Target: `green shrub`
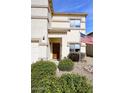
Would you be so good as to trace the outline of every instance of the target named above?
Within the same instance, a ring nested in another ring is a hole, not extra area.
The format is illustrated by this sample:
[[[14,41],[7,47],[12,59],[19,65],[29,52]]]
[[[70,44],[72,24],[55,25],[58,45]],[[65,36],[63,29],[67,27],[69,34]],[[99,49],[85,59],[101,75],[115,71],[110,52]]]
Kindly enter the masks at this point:
[[[61,90],[61,85],[58,81],[58,78],[56,77],[51,77],[47,76],[49,77],[44,77],[43,79],[39,80],[39,81],[36,88],[32,88],[32,92],[35,93],[63,93],[61,92],[62,88]]]
[[[44,62],[45,61],[40,61],[38,62],[37,62],[31,65],[31,93],[92,93],[92,87],[88,82],[87,84],[87,80],[86,78],[79,75],[71,74],[65,74],[63,75],[59,78],[58,79],[55,75],[56,69],[56,65],[54,63],[46,61]],[[72,62],[72,61],[68,59],[65,59],[61,62]]]
[[[72,74],[64,74],[66,75],[62,75],[60,78],[59,82],[61,82],[62,92],[63,93],[92,93],[91,88],[92,88],[90,84],[87,83],[87,79],[83,76]]]
[[[34,78],[38,78],[36,79],[41,78],[45,76],[54,75],[55,75],[57,67],[56,66],[53,62],[45,61],[39,61],[31,65],[31,78],[33,79]]]
[[[59,62],[58,68],[62,71],[69,71],[73,69],[74,64],[72,60],[66,58],[62,60]]]
[[[79,75],[71,74],[65,74],[63,75],[59,78],[58,78],[54,76],[50,77],[52,76],[48,76],[41,79],[37,82],[37,86],[33,87],[32,88],[32,92],[30,93],[93,93],[92,91],[92,87],[88,82],[87,84],[87,80],[86,78]]]
[[[85,54],[84,53],[76,52],[71,52],[70,54],[69,52],[68,58],[75,62],[77,62],[81,60],[85,57]]]
[[[45,61],[39,61],[37,62],[32,64],[31,67],[31,85],[32,91],[30,92],[35,93],[41,93],[36,91],[38,91],[39,82],[42,80],[44,80],[42,79],[49,76],[53,77],[51,76],[55,76],[57,66],[56,68],[56,66],[53,62]]]

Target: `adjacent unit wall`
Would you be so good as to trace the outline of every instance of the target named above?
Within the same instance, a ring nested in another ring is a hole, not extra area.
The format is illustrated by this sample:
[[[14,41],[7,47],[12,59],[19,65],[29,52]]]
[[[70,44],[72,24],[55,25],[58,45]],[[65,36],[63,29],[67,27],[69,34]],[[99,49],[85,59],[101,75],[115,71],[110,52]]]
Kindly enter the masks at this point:
[[[31,39],[34,40],[39,40],[39,42],[34,42],[36,43],[32,42],[31,46],[32,48],[31,52],[32,50],[32,62],[36,62],[38,60],[42,59],[47,60],[48,58],[48,53],[47,55],[48,51],[47,53],[48,49],[48,19],[49,21],[48,17],[49,19],[48,14],[48,0],[32,0],[31,9]]]

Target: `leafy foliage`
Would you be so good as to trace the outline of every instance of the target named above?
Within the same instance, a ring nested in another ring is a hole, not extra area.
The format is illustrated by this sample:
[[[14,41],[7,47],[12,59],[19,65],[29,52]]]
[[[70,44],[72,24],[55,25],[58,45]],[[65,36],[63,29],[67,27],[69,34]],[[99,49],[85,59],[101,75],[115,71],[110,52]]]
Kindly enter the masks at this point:
[[[57,77],[55,76],[56,66],[54,63],[46,61],[40,61],[38,62],[37,62],[31,65],[31,76],[32,74],[31,81],[31,93],[92,93],[92,87],[90,83],[88,83],[86,78],[79,75],[73,74],[65,74],[60,77]],[[64,59],[64,62],[68,62],[69,59]],[[70,61],[72,62],[71,59]]]
[[[70,74],[65,74],[61,76],[60,79],[60,80],[62,87],[63,91],[62,89],[62,93],[92,93],[91,88],[92,88],[90,84],[87,83],[87,79],[83,76],[81,77],[80,75]]]
[[[34,78],[41,78],[45,76],[54,75],[55,75],[57,67],[56,66],[53,62],[45,61],[39,61],[31,65],[31,77]]]
[[[49,77],[45,77],[39,80],[39,81],[36,88],[34,88],[34,91],[32,88],[33,93],[62,93],[61,90],[62,90],[61,87],[60,82],[59,84],[58,79],[59,78],[55,77],[47,76]]]
[[[53,62],[45,61],[39,61],[31,65],[31,83],[32,93],[37,93],[38,88],[39,84],[40,81],[44,78],[50,76],[55,76],[57,66],[56,68],[56,66]]]
[[[62,60],[59,62],[58,68],[63,71],[69,71],[73,69],[74,64],[72,60],[66,58]]]

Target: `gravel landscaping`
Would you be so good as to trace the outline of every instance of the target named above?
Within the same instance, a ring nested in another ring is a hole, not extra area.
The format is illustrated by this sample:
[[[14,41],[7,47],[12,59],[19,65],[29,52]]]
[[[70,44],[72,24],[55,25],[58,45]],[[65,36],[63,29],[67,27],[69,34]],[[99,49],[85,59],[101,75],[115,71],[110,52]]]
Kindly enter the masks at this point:
[[[88,71],[88,70],[85,69],[85,67],[89,65],[93,66],[93,58],[91,57],[86,57],[83,61],[79,62],[75,62],[74,65],[74,69],[71,71],[60,71],[58,68],[56,72],[57,77],[59,77],[63,74],[67,73],[71,73],[78,74],[82,76],[86,76],[88,79],[92,81],[93,79],[93,73]]]

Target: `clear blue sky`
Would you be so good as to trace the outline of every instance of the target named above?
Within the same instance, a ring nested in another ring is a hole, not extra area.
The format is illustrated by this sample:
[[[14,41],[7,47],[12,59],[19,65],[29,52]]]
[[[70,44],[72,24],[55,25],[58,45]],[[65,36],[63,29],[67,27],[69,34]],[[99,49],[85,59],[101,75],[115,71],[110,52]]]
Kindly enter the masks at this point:
[[[53,7],[55,12],[67,12],[65,13],[74,12],[86,12],[88,15],[86,19],[86,32],[88,33],[93,31],[93,0],[53,0]]]

